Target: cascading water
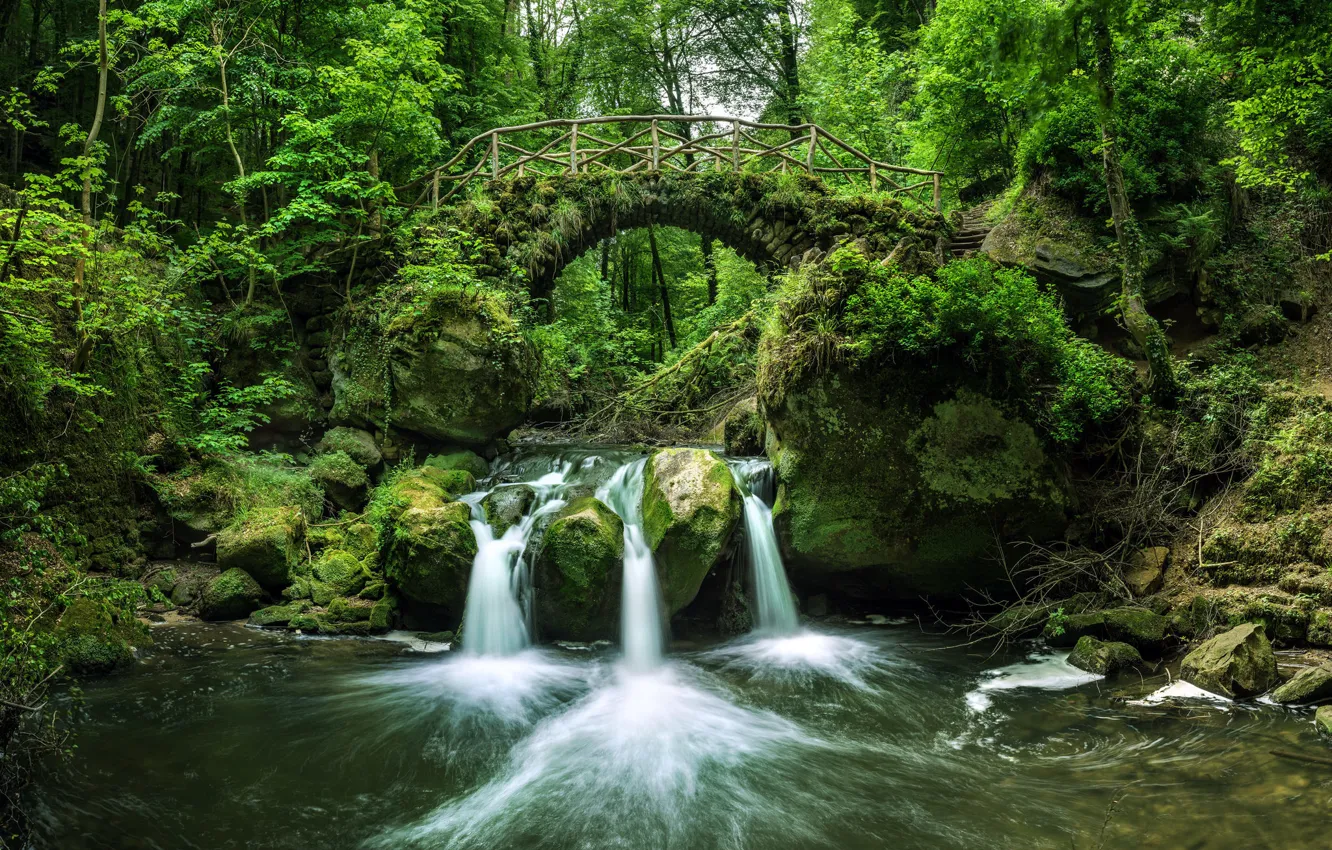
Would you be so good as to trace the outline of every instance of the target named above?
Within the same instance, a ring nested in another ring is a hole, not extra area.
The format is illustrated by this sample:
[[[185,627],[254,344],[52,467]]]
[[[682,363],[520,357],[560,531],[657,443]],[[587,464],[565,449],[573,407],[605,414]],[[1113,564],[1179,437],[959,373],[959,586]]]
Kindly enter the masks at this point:
[[[660,595],[651,548],[647,545],[643,526],[641,502],[643,494],[646,459],[639,459],[619,467],[605,486],[597,491],[596,496],[616,513],[623,522],[624,548],[621,612],[621,628],[625,662],[629,669],[641,672],[650,670],[660,665],[663,654],[663,628]]]
[[[798,613],[787,579],[773,525],[771,508],[773,473],[771,465],[765,460],[735,461],[731,466],[733,475],[743,497],[745,532],[757,607],[757,632],[774,636],[794,634],[799,628]]]

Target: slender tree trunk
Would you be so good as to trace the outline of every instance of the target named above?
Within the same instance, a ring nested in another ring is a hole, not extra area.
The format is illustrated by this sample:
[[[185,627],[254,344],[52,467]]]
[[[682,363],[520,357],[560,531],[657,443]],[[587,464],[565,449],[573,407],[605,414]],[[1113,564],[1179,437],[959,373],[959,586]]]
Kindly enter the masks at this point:
[[[225,138],[235,163],[239,180],[244,181],[247,175],[243,159],[236,145],[230,111],[230,102],[228,76],[228,57],[223,52],[223,40],[220,31],[215,29],[213,34],[215,45],[219,51],[218,65],[219,69],[224,119]],[[252,261],[249,265],[247,293],[244,304],[248,307],[253,301],[257,283],[257,277]],[[237,200],[242,225],[248,230],[248,220],[246,192],[243,186],[237,193]]]
[[[1103,158],[1107,191],[1122,264],[1121,308],[1127,329],[1144,352],[1148,365],[1149,390],[1157,402],[1168,402],[1177,396],[1179,388],[1165,335],[1157,321],[1148,313],[1143,292],[1143,252],[1142,235],[1127,197],[1117,140],[1114,44],[1105,14],[1102,10],[1095,19],[1094,28],[1097,56],[1097,82],[1101,119]]]
[[[600,246],[600,258],[599,279],[604,282],[608,280],[610,239],[602,239]]]
[[[713,243],[713,239],[709,236],[703,236],[701,240],[700,245],[705,273],[707,281],[708,305],[712,305],[716,303],[718,285]]]
[[[787,0],[779,0],[778,16],[781,53],[780,60],[782,75],[783,97],[788,123],[797,124],[802,123],[801,94],[798,61],[798,35]]]
[[[666,329],[670,345],[674,349],[677,344],[676,330],[674,326],[669,298],[669,294],[661,262],[656,239],[654,226],[649,222],[648,233],[654,274],[659,288],[663,310],[663,323]]]
[[[94,237],[92,203],[92,167],[91,158],[101,131],[107,97],[109,64],[107,42],[107,0],[99,0],[98,16],[99,68],[98,93],[93,121],[83,146],[83,176],[81,198],[81,208],[83,224],[82,249],[76,259],[72,292],[79,344],[73,362],[73,372],[82,372],[86,367],[91,350],[93,338],[83,325],[86,290],[87,257],[94,248]]]

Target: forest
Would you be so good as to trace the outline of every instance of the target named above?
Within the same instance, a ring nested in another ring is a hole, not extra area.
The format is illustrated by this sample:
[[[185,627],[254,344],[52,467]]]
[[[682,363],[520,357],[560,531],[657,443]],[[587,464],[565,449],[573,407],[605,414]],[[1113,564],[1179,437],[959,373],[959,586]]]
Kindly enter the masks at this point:
[[[0,847],[254,847],[1028,847],[1247,846],[1321,847],[1332,686],[1332,3],[1306,0],[0,0]],[[1100,785],[1049,762],[1042,746],[1106,772]],[[1194,698],[1241,707],[1234,728]]]

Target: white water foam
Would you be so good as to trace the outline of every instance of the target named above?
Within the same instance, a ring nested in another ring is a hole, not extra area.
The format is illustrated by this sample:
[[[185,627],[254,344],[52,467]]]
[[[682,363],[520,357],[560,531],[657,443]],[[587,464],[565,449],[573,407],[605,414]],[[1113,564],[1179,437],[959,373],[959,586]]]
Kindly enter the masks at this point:
[[[624,544],[621,608],[621,633],[626,664],[636,671],[648,671],[660,665],[663,657],[663,607],[652,551],[646,542],[642,518],[642,503],[646,459],[638,459],[619,468],[607,484],[597,491],[596,497],[611,508],[622,519]]]
[[[983,712],[992,706],[992,693],[1020,689],[1063,690],[1080,686],[1104,678],[1100,675],[1081,670],[1067,662],[1068,652],[1041,651],[1030,655],[1022,661],[988,671],[984,674],[989,677],[966,695],[966,703],[974,712]]]
[[[900,662],[890,662],[876,646],[869,642],[848,636],[801,630],[793,634],[773,636],[755,633],[702,654],[704,660],[720,663],[723,671],[748,673],[751,678],[805,682],[821,679],[836,681],[861,690],[875,690],[866,677],[872,673],[886,671]]]

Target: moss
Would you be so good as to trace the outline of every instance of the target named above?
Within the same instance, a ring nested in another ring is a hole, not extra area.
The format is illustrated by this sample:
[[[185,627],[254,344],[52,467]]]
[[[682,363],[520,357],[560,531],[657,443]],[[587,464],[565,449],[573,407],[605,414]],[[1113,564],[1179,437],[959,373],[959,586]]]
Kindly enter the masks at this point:
[[[446,606],[458,616],[462,613],[468,575],[477,551],[475,537],[470,525],[471,510],[465,503],[449,501],[450,492],[440,483],[457,482],[460,475],[468,486],[474,486],[469,472],[423,468],[398,477],[389,487],[388,498],[391,505],[392,538],[385,562],[385,576],[402,594],[417,601]]]
[[[61,660],[75,676],[94,676],[107,674],[134,662],[133,644],[144,645],[151,642],[145,628],[123,611],[113,611],[112,607],[97,599],[79,598],[72,601],[61,615],[56,628]]]
[[[497,535],[502,534],[510,527],[520,522],[531,508],[536,496],[535,490],[526,483],[508,486],[499,486],[492,490],[481,502],[488,523]]]
[[[704,578],[718,562],[739,520],[741,501],[730,470],[720,458],[706,450],[682,448],[658,450],[646,463],[642,509],[644,534],[653,551],[668,612],[673,615],[693,600]]]
[[[213,532],[243,521],[251,511],[294,506],[307,518],[321,516],[325,494],[304,470],[274,456],[242,455],[228,459],[210,458],[197,467],[189,467],[177,473],[155,477],[152,481],[154,489],[173,519],[199,531]]]
[[[312,569],[314,577],[334,594],[341,596],[350,596],[359,593],[371,576],[363,564],[348,552],[341,550],[325,550],[314,564]]]
[[[1132,608],[1117,608],[1104,611],[1102,615],[1106,634],[1111,640],[1129,644],[1141,651],[1152,651],[1159,652],[1165,639],[1167,621],[1164,616],[1148,610]]]
[[[317,451],[321,453],[345,453],[356,463],[366,468],[373,469],[382,462],[382,455],[375,443],[372,435],[363,430],[345,427],[335,427],[326,432],[317,445]]]
[[[244,617],[260,607],[263,591],[259,584],[245,571],[237,568],[232,568],[225,571],[211,581],[204,590],[199,601],[199,616],[207,620],[232,620]]]
[[[427,466],[419,468],[415,473],[420,480],[439,489],[450,499],[476,491],[476,479],[469,471],[458,469],[443,469]]]
[[[476,479],[481,479],[489,475],[489,464],[482,458],[473,452],[465,450],[428,456],[422,465],[426,467],[432,467],[444,470],[462,470],[468,472]]]
[[[623,551],[623,524],[611,509],[593,497],[587,496],[574,501],[560,510],[546,531],[536,562],[538,623],[544,635],[558,639],[586,640],[613,636],[618,609],[617,590]]]
[[[389,595],[385,595],[374,603],[371,609],[369,620],[370,627],[377,632],[384,632],[390,630],[395,622],[398,606],[396,597]]]
[[[1128,644],[1120,642],[1104,642],[1086,634],[1078,640],[1067,660],[1070,664],[1083,670],[1101,675],[1107,675],[1142,662],[1142,658],[1137,649]]]
[[[1102,638],[1106,637],[1105,612],[1096,611],[1084,613],[1067,614],[1059,618],[1052,618],[1047,622],[1043,631],[1043,636],[1051,645],[1059,647],[1072,647],[1084,636]]]
[[[1332,610],[1320,609],[1312,615],[1306,636],[1307,641],[1313,645],[1327,647],[1332,646]]]
[[[1243,624],[1205,642],[1190,652],[1182,661],[1180,673],[1182,678],[1208,691],[1230,697],[1245,696],[1262,693],[1276,683],[1278,676],[1275,656],[1261,624]]]
[[[723,427],[723,434],[726,453],[732,456],[758,455],[762,453],[764,445],[764,434],[766,426],[757,408],[757,399],[749,398],[736,405],[726,416]]]
[[[303,542],[306,530],[305,518],[301,509],[295,505],[275,508],[263,508],[250,511],[236,524],[225,529],[218,534],[217,549],[218,564],[223,570],[239,569],[247,572],[268,589],[280,590],[290,583],[293,570],[298,567],[304,556]]]
[[[332,600],[327,607],[327,615],[330,621],[340,624],[359,622],[369,622],[372,616],[373,603],[368,600],[350,599],[343,597],[339,597]]]
[[[366,469],[345,452],[335,451],[318,455],[309,465],[308,471],[313,480],[322,485],[326,493],[340,506],[348,510],[355,510],[363,504],[369,479]]]
[[[321,631],[321,625],[319,620],[316,615],[309,613],[303,613],[291,617],[288,623],[288,628],[294,631],[317,634]]]
[[[286,628],[293,618],[308,611],[311,603],[305,599],[287,604],[271,606],[254,611],[247,622],[248,625],[263,628]]]

